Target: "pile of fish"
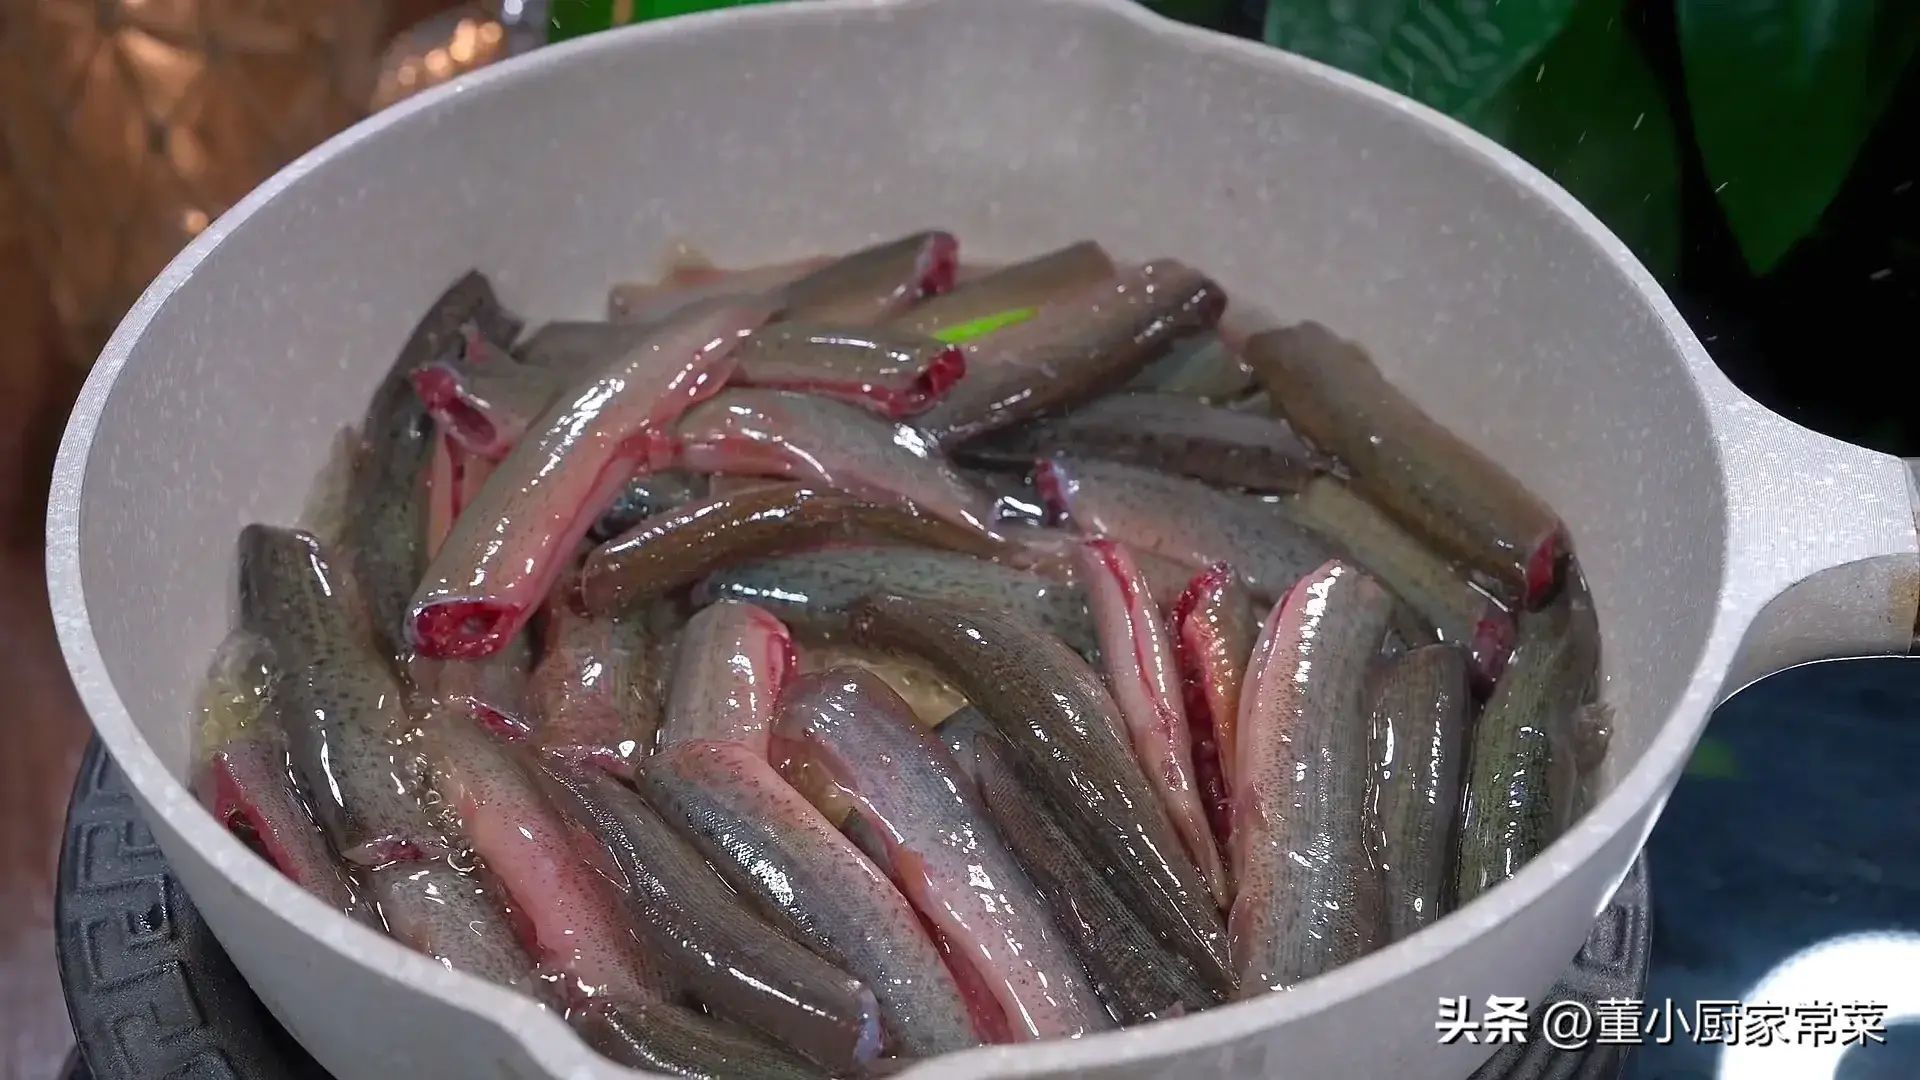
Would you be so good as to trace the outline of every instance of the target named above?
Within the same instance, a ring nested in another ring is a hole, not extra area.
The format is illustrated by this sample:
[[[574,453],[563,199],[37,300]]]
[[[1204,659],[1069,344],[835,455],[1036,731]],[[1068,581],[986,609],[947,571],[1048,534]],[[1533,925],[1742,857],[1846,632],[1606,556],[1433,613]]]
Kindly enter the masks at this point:
[[[840,257],[735,272],[684,266],[659,283],[614,287],[606,322],[553,322],[528,335],[478,272],[457,280],[419,322],[336,461],[337,489],[300,529],[250,524],[239,536],[240,615],[206,682],[199,791],[210,810],[288,877],[319,898],[443,963],[529,995],[564,1015],[593,1047],[625,1064],[694,1076],[856,1076],[979,1044],[1080,1036],[1290,987],[1415,931],[1511,875],[1567,824],[1604,740],[1595,620],[1559,521],[1502,469],[1437,425],[1385,380],[1361,350],[1313,323],[1249,334],[1214,281],[1171,258],[1123,266],[1090,241],[999,268],[962,267],[952,235],[929,231]]]

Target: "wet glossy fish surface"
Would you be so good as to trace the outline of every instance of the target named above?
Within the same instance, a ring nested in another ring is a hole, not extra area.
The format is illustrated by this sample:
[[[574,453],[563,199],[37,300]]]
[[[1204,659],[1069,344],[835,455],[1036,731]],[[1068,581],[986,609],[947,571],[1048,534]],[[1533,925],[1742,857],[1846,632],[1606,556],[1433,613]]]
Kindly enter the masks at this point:
[[[1238,885],[1229,926],[1240,996],[1286,988],[1381,946],[1385,937],[1384,903],[1367,807],[1369,718],[1365,700],[1366,677],[1388,628],[1392,599],[1382,586],[1354,567],[1333,560],[1305,578],[1272,610],[1255,649],[1237,732],[1232,863]]]
[[[604,314],[524,324],[478,270],[459,276],[414,323],[356,427],[341,432],[297,527],[255,522],[239,531],[237,622],[204,671],[189,776],[239,862],[256,856],[338,913],[434,960],[481,999],[524,994],[612,1062],[653,1073],[712,1078],[877,1077],[986,1044],[1089,1038],[1299,986],[1451,915],[1547,849],[1597,794],[1616,712],[1604,692],[1599,613],[1561,520],[1510,471],[1437,423],[1385,375],[1399,366],[1312,322],[1281,326],[1230,296],[1201,264],[1057,237],[1051,250],[982,262],[950,230],[858,237],[847,252],[718,266],[679,244],[659,280],[611,283]],[[1235,292],[1278,288],[1234,266]]]
[[[606,850],[645,946],[670,965],[706,1007],[782,1040],[829,1069],[848,1070],[871,1060],[881,1049],[881,1034],[874,995],[864,986],[768,924],[646,803],[607,776],[561,764],[546,769],[541,779],[564,815]]]
[[[737,743],[691,743],[663,751],[648,760],[640,775],[639,791],[698,846],[730,883],[800,940],[865,983],[879,1000],[890,1040],[913,1052],[932,1053],[978,1043],[958,986],[905,896],[844,836],[765,761]]]
[[[791,688],[782,706],[777,740],[782,756],[810,759],[856,802],[863,817],[878,827],[896,881],[918,910],[956,945],[956,962],[969,964],[989,988],[1016,1038],[1032,1039],[1083,1034],[1109,1026],[1086,977],[1031,882],[999,838],[946,747],[920,725],[905,702],[877,676],[860,668],[845,667],[804,675]]]

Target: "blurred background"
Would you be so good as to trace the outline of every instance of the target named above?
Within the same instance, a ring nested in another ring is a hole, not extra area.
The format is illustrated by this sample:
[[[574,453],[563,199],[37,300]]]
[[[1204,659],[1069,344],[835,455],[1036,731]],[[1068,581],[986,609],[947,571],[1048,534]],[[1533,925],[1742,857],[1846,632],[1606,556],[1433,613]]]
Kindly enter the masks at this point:
[[[1745,389],[1789,417],[1828,433],[1901,455],[1919,452],[1912,406],[1885,381],[1920,356],[1910,324],[1920,305],[1920,158],[1920,4],[1910,0],[1375,0],[1157,0],[1166,15],[1300,51],[1410,94],[1501,140],[1560,181],[1615,229],[1666,284],[1719,363]],[[0,0],[0,683],[10,703],[0,720],[0,972],[0,1079],[56,1076],[71,1043],[50,947],[51,881],[65,800],[86,731],[48,626],[39,550],[46,478],[69,403],[100,345],[147,282],[177,250],[261,179],[356,118],[460,73],[564,37],[715,6],[721,0]]]

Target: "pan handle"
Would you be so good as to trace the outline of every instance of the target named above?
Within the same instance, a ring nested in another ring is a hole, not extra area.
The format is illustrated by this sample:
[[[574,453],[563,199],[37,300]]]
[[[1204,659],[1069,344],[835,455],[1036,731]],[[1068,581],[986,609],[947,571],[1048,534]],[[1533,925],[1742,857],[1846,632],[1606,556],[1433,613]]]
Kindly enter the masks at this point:
[[[1902,655],[1914,651],[1920,613],[1920,460],[1904,460],[1825,436],[1790,422],[1740,394],[1735,405],[1715,417],[1728,476],[1729,572],[1721,600],[1754,611],[1722,694],[1727,695],[1768,674],[1807,662],[1868,655]]]

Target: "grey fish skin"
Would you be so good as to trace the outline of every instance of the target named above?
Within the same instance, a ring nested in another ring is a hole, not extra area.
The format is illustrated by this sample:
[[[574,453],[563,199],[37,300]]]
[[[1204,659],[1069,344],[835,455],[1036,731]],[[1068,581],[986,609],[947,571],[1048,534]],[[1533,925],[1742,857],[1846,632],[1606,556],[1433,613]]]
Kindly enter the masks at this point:
[[[571,1021],[588,1045],[615,1062],[637,1069],[700,1080],[824,1080],[826,1074],[787,1049],[743,1029],[714,1020],[694,1010],[661,1001],[620,1000],[596,1003],[575,1014]]]
[[[1523,607],[1535,608],[1550,598],[1557,585],[1567,537],[1558,518],[1507,471],[1429,417],[1384,378],[1364,351],[1318,324],[1310,322],[1250,337],[1245,352],[1277,411],[1319,449],[1342,461],[1351,470],[1356,489],[1448,555],[1499,579]]]
[[[722,600],[692,615],[681,635],[670,674],[666,712],[658,740],[663,747],[683,742],[738,741],[766,755],[779,700],[799,661],[788,628],[767,611],[750,604]]]
[[[432,449],[431,422],[409,380],[415,370],[452,353],[468,330],[490,343],[510,342],[519,332],[522,323],[500,305],[486,277],[472,270],[455,281],[423,314],[374,394],[361,428],[362,447],[350,482],[351,514],[346,515],[341,542],[353,577],[364,594],[380,640],[391,656],[404,652],[402,626],[406,605],[425,567],[425,495],[420,482]]]
[[[822,634],[844,630],[854,602],[867,594],[881,592],[1001,609],[1035,622],[1085,656],[1098,655],[1098,642],[1081,588],[1029,572],[952,553],[885,547],[850,547],[798,553],[725,568],[711,575],[698,590],[702,600],[736,600],[756,603],[787,622]]]
[[[1114,281],[1049,304],[1029,320],[985,336],[966,345],[968,375],[916,423],[940,447],[947,448],[1084,399],[1124,383],[1176,339],[1215,326],[1228,301],[1218,284],[1174,260],[1159,260],[1127,272]]]
[[[1466,734],[1472,702],[1465,654],[1455,646],[1433,645],[1412,649],[1391,662],[1377,677],[1373,688],[1371,754],[1376,770],[1375,813],[1380,825],[1379,849],[1385,890],[1388,940],[1399,940],[1441,917],[1451,893],[1449,865],[1456,833]]]
[[[867,499],[826,485],[802,486],[779,480],[767,480],[732,491],[715,490],[708,497],[647,519],[590,553],[581,571],[580,592],[588,611],[611,615],[689,584],[728,564],[835,541],[884,538],[917,546],[954,549],[989,556],[1014,550],[1001,539],[927,515],[902,499]]]
[[[851,327],[783,322],[762,328],[740,344],[735,384],[827,394],[897,419],[925,410],[965,371],[965,359],[956,347],[889,327]],[[517,350],[525,364],[564,379],[580,379],[644,337],[652,325],[618,322],[558,322],[545,325]]]
[[[498,653],[477,660],[433,659],[413,654],[404,658],[400,667],[415,696],[464,709],[490,729],[512,736],[524,735],[532,725],[527,706],[527,686],[534,661],[531,640],[522,632]]]
[[[527,680],[527,697],[537,721],[530,739],[535,747],[573,762],[588,761],[622,776],[630,774],[634,761],[653,745],[661,722],[671,655],[648,610],[623,618],[599,618],[577,612],[564,602],[551,603],[546,626],[546,651]]]
[[[837,1073],[860,1068],[880,1053],[881,1029],[875,997],[865,986],[763,921],[653,809],[612,778],[548,761],[540,778],[551,800],[576,827],[586,830],[604,848],[623,887],[634,926],[644,944],[656,952],[695,997],[718,1014],[763,1032]]]
[[[815,765],[855,802],[862,817],[878,823],[898,887],[955,950],[956,961],[970,967],[1002,1010],[1013,1039],[1025,1041],[1087,1034],[1110,1027],[1110,1021],[1041,897],[988,820],[976,794],[940,740],[920,725],[908,705],[875,674],[849,666],[803,675],[783,695],[775,741],[777,751]]]
[[[852,610],[853,636],[864,644],[918,654],[938,666],[1008,739],[1019,765],[1033,784],[1054,793],[1066,827],[1113,876],[1114,887],[1138,906],[1164,940],[1195,963],[1209,985],[1224,992],[1232,987],[1220,914],[1159,801],[1133,757],[1114,704],[1096,672],[1068,646],[1036,624],[1012,614],[926,598],[874,594],[856,603]]]
[[[1297,491],[1329,464],[1302,441],[1282,420],[1209,405],[1195,398],[1174,394],[1134,392],[1105,396],[1062,415],[998,433],[962,446],[958,452],[963,458],[1023,466],[1053,453],[1065,453],[1153,468],[1219,485],[1266,491]]]
[[[1429,625],[1437,629],[1442,640],[1467,648],[1474,662],[1472,671],[1482,688],[1490,687],[1504,666],[1514,644],[1514,621],[1504,606],[1476,588],[1446,560],[1333,476],[1317,477],[1301,491],[1286,498],[1280,507],[1294,520],[1320,536],[1377,577]]]
[[[534,964],[517,941],[500,902],[475,875],[459,872],[440,859],[426,862],[396,863],[371,871],[368,880],[390,936],[451,969],[466,972],[548,1003],[551,996],[548,987],[540,980]]]
[[[991,499],[932,447],[913,426],[891,422],[845,402],[794,392],[746,388],[726,390],[689,411],[677,427],[678,466],[708,473],[749,473],[827,485],[876,501],[905,499],[923,513],[990,537]]]
[[[363,922],[373,922],[371,914],[306,809],[288,769],[284,743],[277,730],[246,732],[224,743],[207,759],[193,785],[203,805],[227,828],[256,850],[281,873],[319,899]]]
[[[1297,524],[1278,507],[1251,496],[1224,492],[1196,481],[1119,463],[1061,455],[1044,460],[1035,470],[1036,487],[1051,511],[1083,534],[1113,538],[1135,549],[1170,559],[1187,567],[1189,575],[1220,561],[1232,565],[1255,596],[1270,602],[1336,553],[1324,539]]]
[[[413,769],[403,764],[398,740],[409,727],[402,692],[386,661],[373,652],[345,608],[344,585],[313,536],[300,531],[255,524],[242,529],[240,541],[241,625],[268,640],[283,671],[273,690],[273,705],[286,724],[289,758],[309,797],[316,819],[341,858],[368,866],[438,854],[444,844],[428,825],[414,792]]]
[[[874,865],[887,878],[896,880],[896,870],[887,851],[886,842],[879,825],[856,809],[850,809],[840,826],[842,832]]]
[[[1350,565],[1333,560],[1302,580],[1269,614],[1247,676],[1238,726],[1231,840],[1238,891],[1228,922],[1240,998],[1291,987],[1374,950],[1385,941],[1384,899],[1372,845],[1379,826],[1368,817],[1370,719],[1365,700],[1366,681],[1390,622],[1394,601],[1385,588]]]
[[[416,652],[437,658],[486,656],[499,650],[539,608],[572,561],[576,547],[634,472],[656,469],[668,454],[671,427],[690,407],[715,393],[734,368],[733,351],[742,334],[761,324],[768,312],[764,305],[724,304],[695,316],[665,323],[659,331],[556,399],[486,479],[473,501],[462,511],[422,576],[407,611],[406,639]]]
[[[643,761],[636,782],[642,796],[696,846],[735,889],[752,899],[767,916],[820,955],[862,981],[878,999],[891,1052],[927,1056],[980,1044],[961,991],[910,904],[881,872],[811,804],[781,778],[764,758],[736,743],[691,743],[663,750]]]
[[[290,769],[283,721],[273,708],[273,687],[280,675],[270,644],[257,634],[237,629],[220,643],[199,693],[198,765],[191,782],[196,797],[218,822],[298,886],[360,921],[378,925],[377,918],[326,842],[325,835],[313,820]]]
[[[909,704],[921,724],[931,729],[968,703],[941,673],[918,658],[855,645],[842,640],[828,641],[817,636],[800,649],[799,670],[808,672],[849,665],[864,668],[882,679]],[[843,821],[842,829],[854,836],[854,829]]]
[[[1161,612],[1134,557],[1125,546],[1106,539],[1092,539],[1082,546],[1080,574],[1101,643],[1101,665],[1109,690],[1126,726],[1136,758],[1217,903],[1224,908],[1232,899],[1221,850],[1208,821],[1195,768],[1191,730],[1181,680]]]
[[[1253,371],[1221,332],[1211,332],[1187,338],[1174,344],[1163,357],[1149,364],[1127,384],[1127,390],[1144,391],[1190,398],[1202,403],[1226,406],[1257,386]]]
[[[782,321],[863,324],[883,320],[918,300],[946,292],[953,287],[958,272],[958,242],[951,233],[934,229],[879,243],[834,260],[777,288]]]
[[[957,286],[951,291],[915,305],[894,319],[892,324],[918,334],[928,334],[1014,309],[1040,306],[1066,295],[1071,295],[1115,276],[1118,268],[1099,243],[1086,239],[1030,259],[1001,267]]]
[[[599,845],[567,822],[539,785],[534,760],[521,748],[499,741],[466,718],[445,710],[427,710],[420,718],[420,750],[442,814],[453,821],[464,842],[485,862],[492,881],[512,908],[517,937],[570,1004],[600,996],[658,998],[672,995],[677,975],[641,944],[610,873],[595,863]]]
[[[976,709],[967,706],[943,721],[937,730],[963,770],[973,779],[994,828],[1047,900],[1055,918],[1115,1019],[1123,1026],[1196,1012],[1219,1002],[1189,961],[1168,949],[1143,920],[1134,906],[1124,901],[1059,822],[1047,796],[1018,774],[1004,739]]]
[[[416,369],[409,377],[416,393],[437,424],[463,449],[491,461],[503,458],[535,418],[543,414],[565,385],[550,372],[509,361],[481,364],[457,364],[449,360],[438,360]]]
[[[589,532],[589,539],[597,543],[603,543],[626,532],[648,518],[686,505],[707,496],[709,479],[702,475],[669,470],[637,476],[630,480]]]
[[[965,356],[957,346],[887,328],[781,322],[761,329],[743,343],[735,384],[787,389],[833,397],[896,420],[924,412],[966,374]]]
[[[593,371],[640,344],[657,329],[657,322],[554,321],[544,324],[512,350],[517,359],[526,366],[547,371],[565,382],[587,378]]]
[[[1468,751],[1466,789],[1455,874],[1454,906],[1463,905],[1509,877],[1545,847],[1570,817],[1575,790],[1574,748],[1566,742],[1577,713],[1596,683],[1600,644],[1592,607],[1578,590],[1570,589],[1544,610],[1522,614],[1513,657],[1475,723]]]

